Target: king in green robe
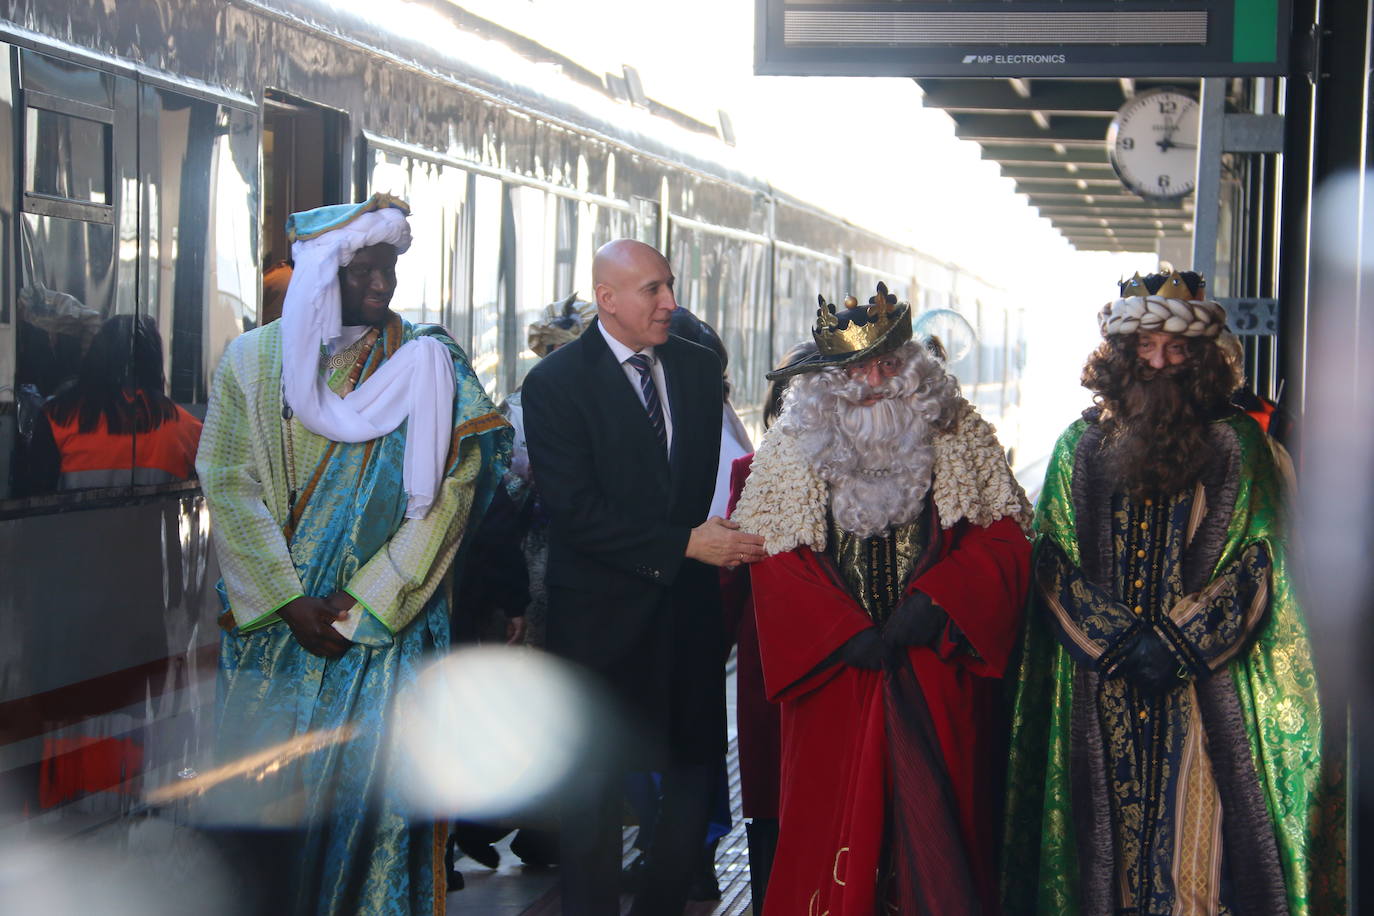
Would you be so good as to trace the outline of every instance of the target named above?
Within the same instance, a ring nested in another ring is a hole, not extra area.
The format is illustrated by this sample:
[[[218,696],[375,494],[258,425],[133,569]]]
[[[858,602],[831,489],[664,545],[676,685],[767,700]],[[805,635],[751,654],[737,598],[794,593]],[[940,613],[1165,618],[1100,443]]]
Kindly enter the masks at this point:
[[[1100,403],[1067,429],[1055,447],[1037,508],[1032,597],[1015,685],[1003,868],[1003,905],[1008,914],[1132,916],[1343,913],[1343,819],[1333,759],[1324,759],[1322,717],[1307,630],[1295,595],[1283,521],[1282,480],[1274,443],[1251,418],[1224,405],[1235,384],[1223,384],[1223,400],[1190,404],[1173,390],[1235,378],[1214,338],[1226,319],[1192,284],[1157,275],[1102,310],[1104,342],[1083,376]],[[1150,396],[1126,392],[1137,379],[1170,387],[1138,441],[1118,435],[1132,425],[1111,422],[1150,402]],[[1181,478],[1160,469],[1180,459],[1152,443],[1163,426],[1194,423],[1172,446],[1198,457]],[[1165,332],[1160,311],[1199,315],[1194,335]],[[1144,485],[1129,469],[1144,469]]]

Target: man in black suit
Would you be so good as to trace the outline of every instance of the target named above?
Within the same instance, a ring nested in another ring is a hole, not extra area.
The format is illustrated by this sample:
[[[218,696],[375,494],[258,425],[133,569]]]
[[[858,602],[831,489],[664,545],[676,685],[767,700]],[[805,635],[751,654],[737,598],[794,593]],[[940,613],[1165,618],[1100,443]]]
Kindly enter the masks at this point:
[[[613,696],[629,725],[629,750],[608,766],[597,766],[566,805],[562,862],[564,913],[592,916],[617,913],[621,847],[620,788],[625,767],[663,772],[661,811],[647,875],[632,912],[648,916],[682,912],[690,870],[706,825],[711,770],[725,745],[724,650],[717,570],[763,558],[762,540],[717,517],[707,518],[716,479],[723,398],[721,366],[714,353],[668,333],[675,302],[671,267],[655,248],[623,238],[599,249],[592,266],[598,318],[592,327],[532,368],[522,387],[531,465],[550,517],[548,648],[590,669]]]

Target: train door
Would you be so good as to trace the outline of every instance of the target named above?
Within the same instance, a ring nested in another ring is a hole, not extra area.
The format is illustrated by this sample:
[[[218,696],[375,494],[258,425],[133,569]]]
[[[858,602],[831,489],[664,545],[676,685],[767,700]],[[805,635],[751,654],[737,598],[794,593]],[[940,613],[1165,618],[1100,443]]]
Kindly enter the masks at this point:
[[[346,119],[341,113],[268,91],[264,99],[262,137],[263,183],[263,225],[262,232],[264,275],[262,324],[279,317],[289,271],[283,267],[290,258],[290,247],[286,239],[285,222],[291,213],[321,206],[347,202],[351,197],[345,181]]]

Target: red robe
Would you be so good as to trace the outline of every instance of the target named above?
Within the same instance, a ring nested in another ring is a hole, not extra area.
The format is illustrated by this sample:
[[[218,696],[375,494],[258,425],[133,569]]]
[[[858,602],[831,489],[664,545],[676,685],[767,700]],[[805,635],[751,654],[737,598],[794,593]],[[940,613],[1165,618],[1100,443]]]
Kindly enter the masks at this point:
[[[995,855],[1004,740],[999,726],[1000,680],[1014,644],[1028,580],[1029,544],[1014,519],[1005,518],[984,529],[964,521],[945,531],[915,571],[906,591],[922,590],[950,615],[951,623],[932,646],[907,649],[908,668],[876,672],[823,662],[852,636],[874,623],[843,586],[829,558],[803,547],[756,563],[750,572],[768,696],[782,703],[782,754],[780,835],[764,916],[874,916],[887,901],[906,913],[995,913],[997,897]],[[875,879],[880,871],[895,873],[895,882],[880,892]],[[969,654],[958,634],[974,649]]]

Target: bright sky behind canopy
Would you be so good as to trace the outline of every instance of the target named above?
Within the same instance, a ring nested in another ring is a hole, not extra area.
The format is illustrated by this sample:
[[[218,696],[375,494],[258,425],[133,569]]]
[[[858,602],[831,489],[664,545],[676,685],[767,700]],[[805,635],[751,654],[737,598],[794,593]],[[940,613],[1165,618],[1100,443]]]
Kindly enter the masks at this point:
[[[1047,451],[1056,433],[1088,402],[1076,379],[1085,357],[1098,340],[1094,313],[1114,293],[1119,276],[1155,269],[1154,256],[1078,252],[1020,196],[995,163],[981,159],[978,145],[955,138],[952,119],[941,110],[924,108],[917,83],[905,78],[762,77],[753,75],[754,0],[452,0],[471,13],[510,28],[596,72],[620,74],[626,63],[638,70],[647,96],[715,125],[717,108],[729,113],[738,143],[734,152],[721,147],[720,158],[761,177],[779,189],[884,235],[956,264],[1009,291],[1011,305],[1025,308],[1029,357],[1023,403],[1031,450]]]

